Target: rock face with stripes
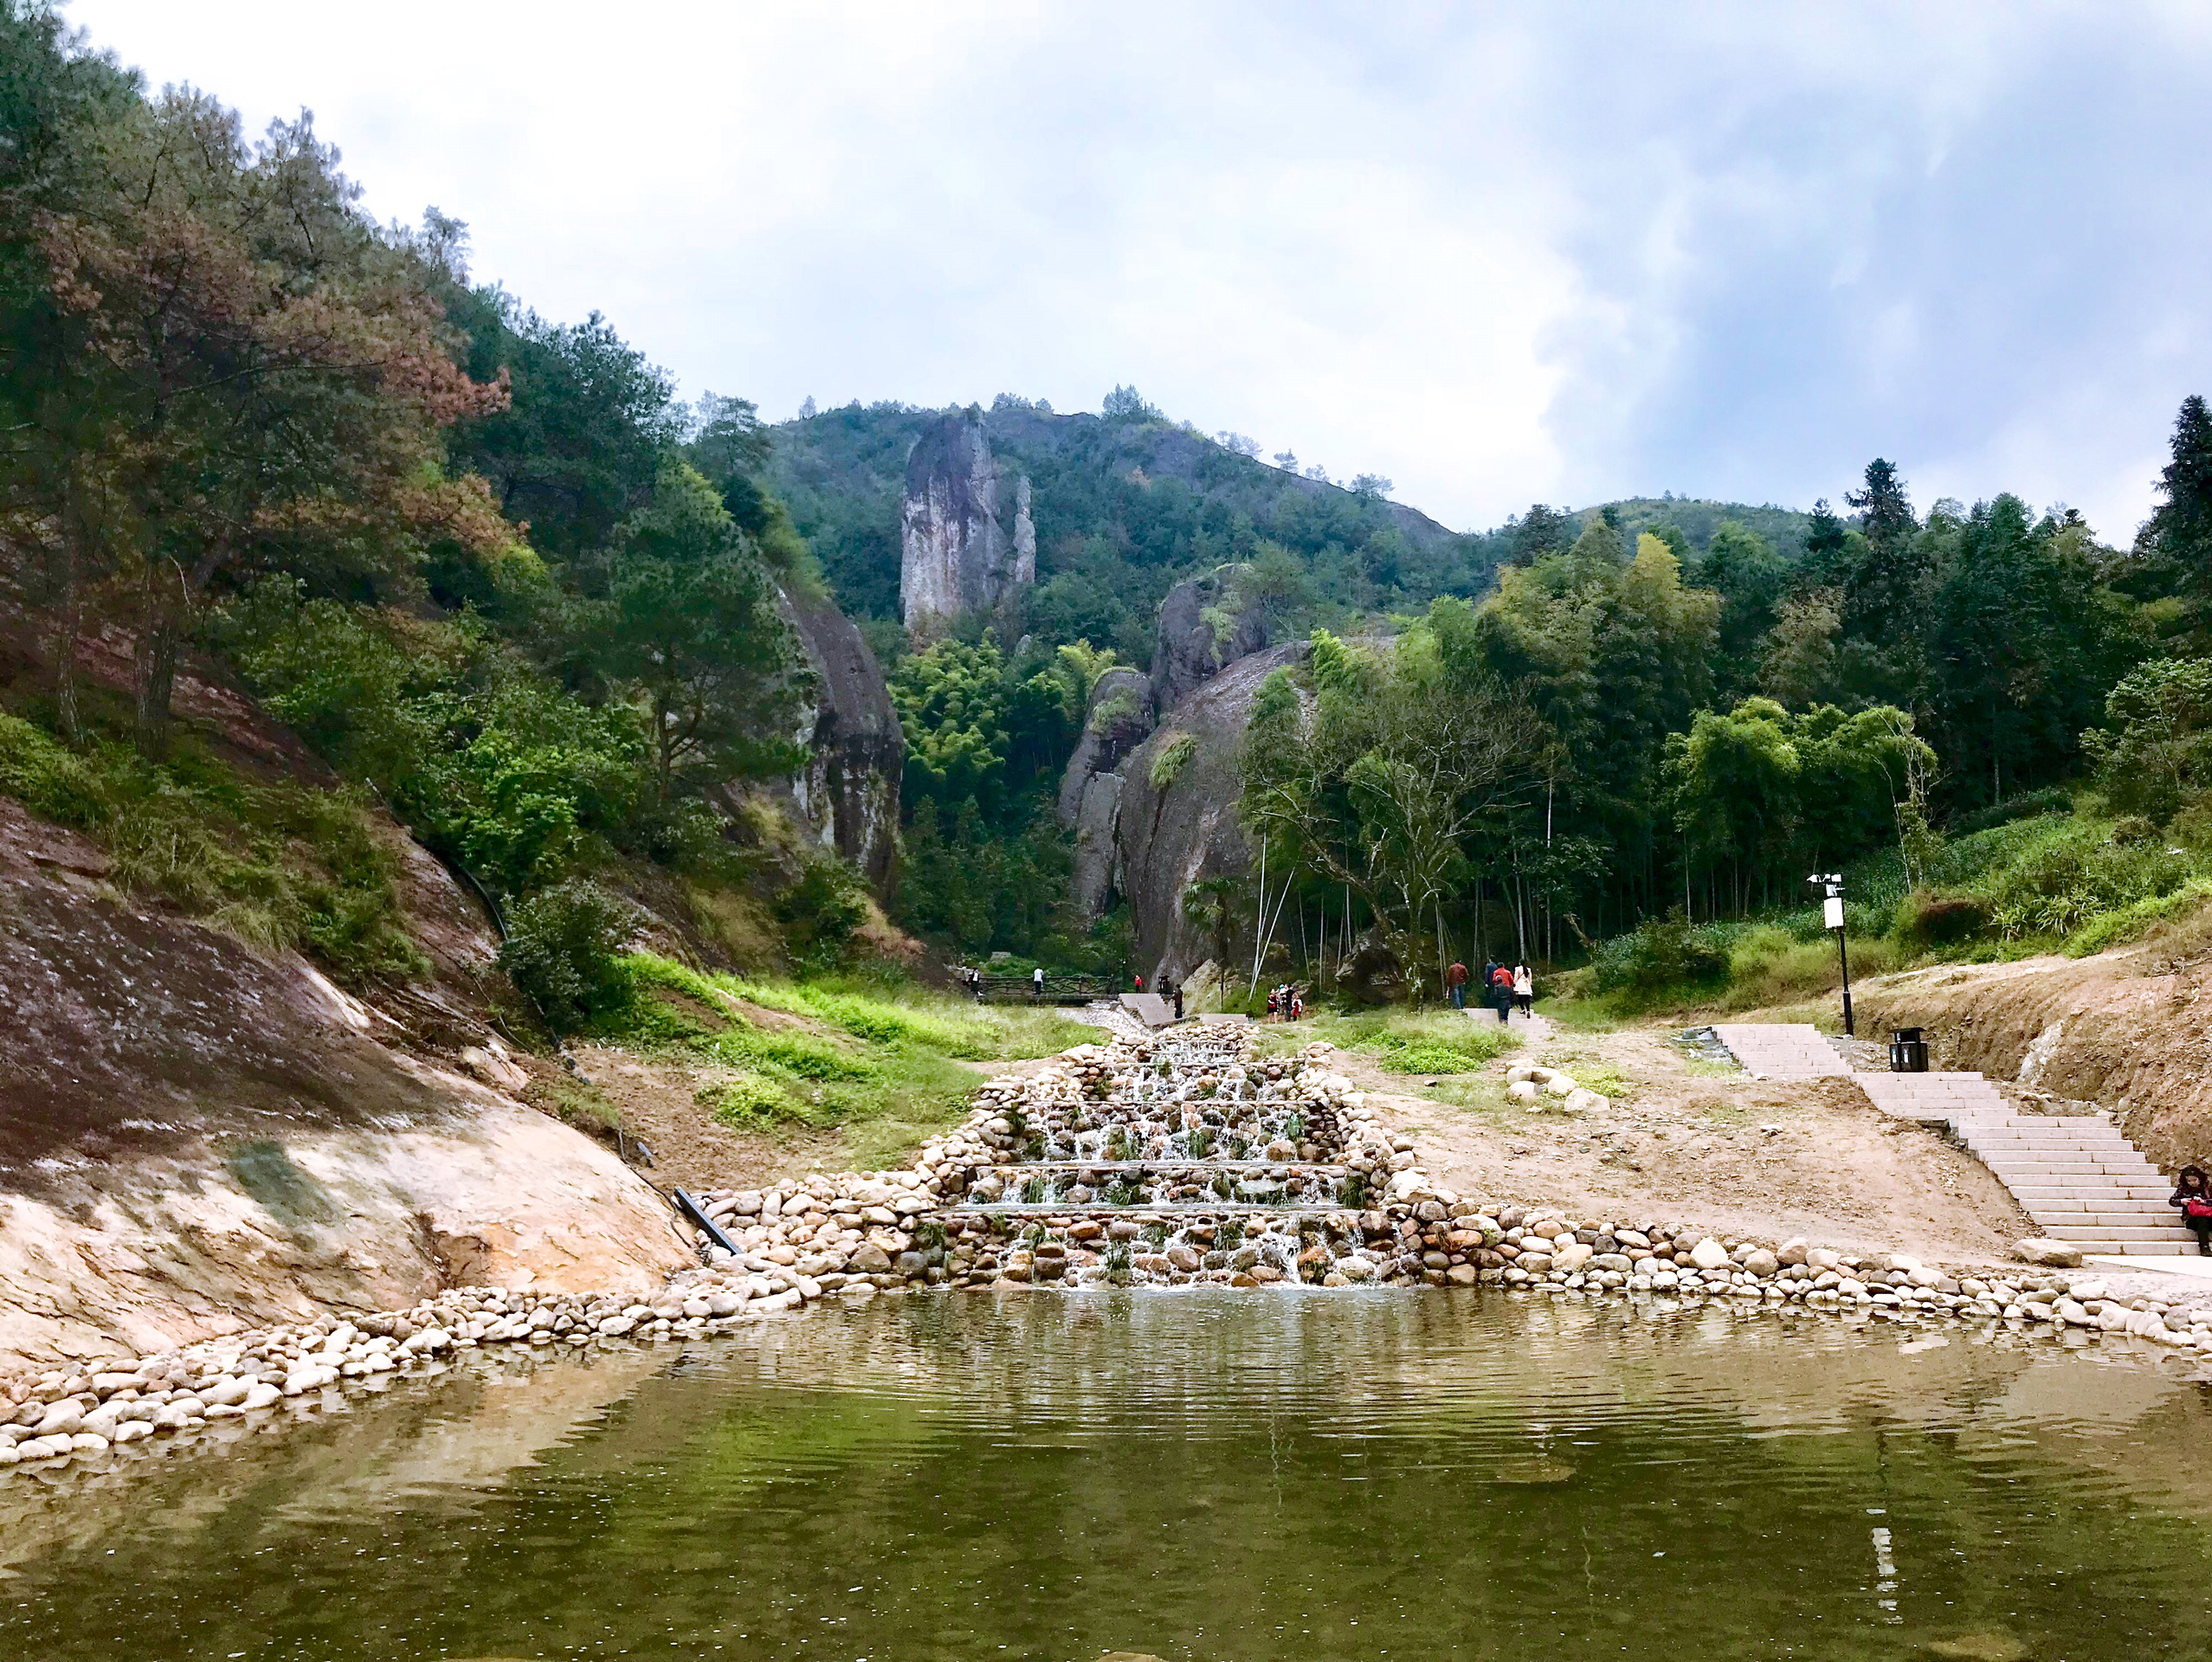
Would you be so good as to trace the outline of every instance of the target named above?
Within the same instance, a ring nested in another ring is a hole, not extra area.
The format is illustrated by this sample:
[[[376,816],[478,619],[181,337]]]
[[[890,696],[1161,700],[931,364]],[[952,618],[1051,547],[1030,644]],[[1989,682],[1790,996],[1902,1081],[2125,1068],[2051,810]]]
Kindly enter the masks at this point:
[[[941,634],[961,617],[996,614],[1035,579],[1036,547],[1029,479],[1001,466],[991,452],[979,416],[954,411],[924,430],[910,454],[901,516],[901,603],[903,622],[917,640]]]
[[[1756,1077],[1781,1079],[1849,1075],[1875,1106],[1897,1117],[1946,1127],[2000,1179],[2045,1237],[2069,1243],[2089,1253],[2161,1256],[2179,1254],[2193,1247],[2193,1240],[2165,1202],[2170,1186],[2158,1170],[2102,1112],[2067,1116],[2020,1113],[1978,1073],[1899,1073],[1851,1071],[1817,1029],[1802,1024],[1732,1024],[1715,1027],[1716,1035]]]

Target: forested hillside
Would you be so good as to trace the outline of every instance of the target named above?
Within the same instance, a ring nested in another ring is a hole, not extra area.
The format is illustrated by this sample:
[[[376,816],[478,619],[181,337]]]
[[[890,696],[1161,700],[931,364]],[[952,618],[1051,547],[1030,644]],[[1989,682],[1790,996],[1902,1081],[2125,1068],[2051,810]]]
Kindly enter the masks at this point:
[[[1282,614],[1302,623],[1334,622],[1373,612],[1417,609],[1435,596],[1480,589],[1501,553],[1498,538],[1459,536],[1388,497],[1390,480],[1364,476],[1342,484],[1255,459],[1256,446],[1231,434],[1211,438],[1170,421],[1131,389],[1118,389],[1100,414],[1056,415],[1049,406],[1002,394],[981,417],[991,449],[1029,477],[1034,488],[1039,578],[1015,631],[1054,644],[1082,641],[1138,663],[1150,661],[1157,608],[1174,581],[1228,563],[1253,562],[1265,573]],[[771,480],[814,550],[842,603],[856,615],[888,621],[898,616],[900,500],[913,441],[940,411],[857,403],[775,427]]]
[[[753,835],[727,788],[791,770],[793,717],[809,682],[782,607],[819,589],[818,575],[783,509],[758,482],[768,445],[748,403],[708,399],[693,409],[600,318],[559,326],[467,274],[463,228],[434,213],[416,229],[378,225],[306,117],[249,141],[233,113],[197,90],[147,91],[134,74],[72,39],[44,6],[0,3],[1,569],[9,608],[0,789],[106,843],[126,886],[273,947],[300,946],[346,982],[405,983],[422,967],[394,900],[394,856],[375,821],[386,809],[505,911],[510,970],[556,1026],[582,1021],[613,994],[610,952],[647,905],[664,918],[722,918],[765,953],[836,950],[865,910],[856,879],[831,860]],[[183,675],[246,692],[307,742],[337,776],[242,774],[207,721],[179,719],[174,692]]]
[[[1491,531],[1454,533],[1364,475],[1342,486],[1233,435],[1203,435],[1120,387],[1091,416],[1003,396],[974,419],[1030,493],[1037,571],[1003,611],[914,647],[898,622],[901,500],[913,441],[942,412],[857,403],[766,428],[742,398],[674,399],[673,381],[598,316],[563,325],[468,274],[462,225],[379,226],[305,119],[253,140],[206,94],[149,90],[23,0],[0,0],[0,319],[8,620],[0,788],[104,841],[126,882],[258,940],[307,950],[343,978],[404,982],[421,963],[399,920],[377,816],[388,812],[499,905],[515,927],[509,966],[551,1021],[573,1025],[620,991],[599,978],[637,905],[740,955],[835,963],[870,905],[855,872],[755,809],[801,761],[797,720],[816,680],[793,622],[842,603],[876,643],[904,738],[904,870],[882,890],[897,918],[944,950],[1131,968],[1126,919],[1079,913],[1054,794],[1087,725],[1100,674],[1151,666],[1160,603],[1175,583],[1218,644],[1255,619],[1267,639],[1314,645],[1260,700],[1237,805],[1270,877],[1211,876],[1183,898],[1222,941],[1299,943],[1288,967],[1321,974],[1319,916],[1409,974],[1451,949],[1579,959],[1618,937],[1685,963],[1726,947],[1681,932],[1792,904],[1805,871],[1861,864],[1882,927],[2010,949],[2172,904],[2198,884],[2212,452],[2202,403],[2183,407],[2156,516],[2131,537],[2007,495],[1919,506],[1888,461],[1807,512],[1660,496],[1572,511],[1537,505]],[[258,699],[333,770],[320,783],[242,777],[173,706],[187,673]],[[2067,810],[2065,827],[1976,864],[1974,835],[2035,809]]]
[[[2181,409],[2157,513],[2120,549],[2069,512],[2037,516],[2013,494],[1916,511],[1893,465],[1872,462],[1843,519],[1816,504],[1792,558],[1737,519],[1719,520],[1703,544],[1646,503],[1632,544],[1619,511],[1591,514],[1570,544],[1527,551],[1480,603],[1443,598],[1390,650],[1358,650],[1323,634],[1300,677],[1284,673],[1255,712],[1245,760],[1243,814],[1267,846],[1275,888],[1244,898],[1255,920],[1351,913],[1355,935],[1371,924],[1397,966],[1431,983],[1453,950],[1573,959],[1596,947],[1593,987],[1629,995],[1710,992],[1736,977],[1770,987],[1777,963],[1815,985],[1832,973],[1803,879],[1808,872],[1848,870],[1854,927],[1880,938],[1877,958],[2103,945],[2212,891],[2212,827],[2202,808],[2212,733],[2206,654],[2212,589],[2212,421],[2196,397]]]

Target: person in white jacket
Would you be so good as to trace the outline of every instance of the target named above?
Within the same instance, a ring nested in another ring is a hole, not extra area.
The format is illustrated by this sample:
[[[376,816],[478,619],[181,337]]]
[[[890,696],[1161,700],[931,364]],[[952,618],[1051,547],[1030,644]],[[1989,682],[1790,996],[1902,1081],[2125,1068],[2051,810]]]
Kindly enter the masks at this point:
[[[1525,964],[1517,964],[1512,972],[1512,988],[1515,1002],[1521,1014],[1525,1017],[1532,1014],[1533,992],[1532,974]]]

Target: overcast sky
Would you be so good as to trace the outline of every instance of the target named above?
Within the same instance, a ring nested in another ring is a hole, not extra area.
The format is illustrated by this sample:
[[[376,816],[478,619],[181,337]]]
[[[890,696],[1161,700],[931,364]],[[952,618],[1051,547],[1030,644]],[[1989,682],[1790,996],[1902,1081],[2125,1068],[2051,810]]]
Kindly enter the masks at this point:
[[[68,15],[152,81],[193,81],[241,109],[252,128],[307,106],[379,215],[413,221],[431,203],[470,224],[474,271],[562,321],[597,308],[693,393],[741,393],[781,419],[802,401],[987,402],[1003,390],[1088,409],[1118,381],[1205,430],[1235,429],[1332,472],[1388,474],[1398,497],[1461,529],[1493,525],[1535,499],[1576,504],[1658,492],[1798,505],[1840,496],[1873,454],[1898,462],[1919,503],[2015,490],[2038,506],[2067,501],[2120,542],[2144,513],[2179,399],[2212,388],[2212,6],[2006,4],[2002,6],[1059,4],[495,3],[490,0],[74,0]]]

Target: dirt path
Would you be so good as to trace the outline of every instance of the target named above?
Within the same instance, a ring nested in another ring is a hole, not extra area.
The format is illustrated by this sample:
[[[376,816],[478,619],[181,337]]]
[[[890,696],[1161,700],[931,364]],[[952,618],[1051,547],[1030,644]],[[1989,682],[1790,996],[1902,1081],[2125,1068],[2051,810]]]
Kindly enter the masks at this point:
[[[1889,1118],[1846,1082],[1760,1083],[1732,1068],[1693,1059],[1667,1041],[1671,1028],[1641,1027],[1596,1035],[1520,1026],[1525,1047],[1475,1078],[1434,1082],[1380,1073],[1364,1058],[1347,1053],[1348,1068],[1392,1125],[1419,1137],[1431,1176],[1451,1189],[1560,1206],[1579,1214],[1625,1221],[1680,1221],[1777,1240],[1802,1234],[1814,1243],[1848,1250],[1901,1249],[1945,1260],[1999,1260],[2032,1227],[1985,1167],[1934,1134]],[[1609,1109],[1589,1116],[1526,1111],[1505,1101],[1504,1070],[1515,1059],[1557,1065],[1615,1099]]]

